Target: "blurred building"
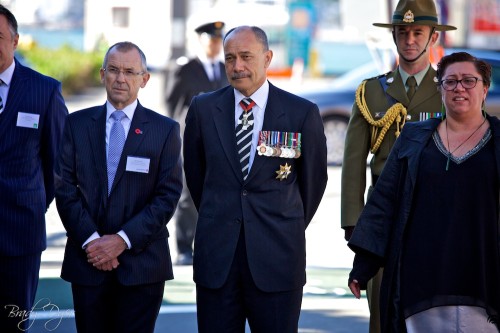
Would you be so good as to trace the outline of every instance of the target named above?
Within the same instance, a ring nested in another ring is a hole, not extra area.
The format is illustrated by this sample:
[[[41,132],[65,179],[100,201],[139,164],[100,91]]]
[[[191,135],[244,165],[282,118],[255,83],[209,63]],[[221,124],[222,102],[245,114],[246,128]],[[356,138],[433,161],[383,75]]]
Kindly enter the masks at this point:
[[[149,66],[153,69],[164,67],[170,57],[171,49],[171,0],[145,0],[139,1],[133,0],[85,0],[84,34],[84,49],[90,50],[103,45],[111,45],[119,41],[130,41],[136,43],[146,54]]]
[[[54,43],[72,40],[82,44],[79,48],[89,50],[109,45],[118,41],[128,40],[137,43],[146,53],[150,67],[162,69],[171,61],[183,56],[192,56],[197,53],[199,45],[194,29],[201,24],[217,20],[225,21],[227,29],[243,24],[260,26],[267,32],[270,44],[275,54],[271,70],[290,74],[290,68],[297,63],[297,59],[311,72],[321,75],[335,75],[369,61],[373,48],[389,49],[393,44],[390,30],[373,27],[372,22],[389,22],[398,0],[148,0],[2,0],[3,4],[12,10],[18,19],[21,33],[26,32]],[[436,0],[441,23],[455,25],[459,30],[441,34],[440,43],[445,46],[470,47],[499,50],[500,41],[500,0]]]

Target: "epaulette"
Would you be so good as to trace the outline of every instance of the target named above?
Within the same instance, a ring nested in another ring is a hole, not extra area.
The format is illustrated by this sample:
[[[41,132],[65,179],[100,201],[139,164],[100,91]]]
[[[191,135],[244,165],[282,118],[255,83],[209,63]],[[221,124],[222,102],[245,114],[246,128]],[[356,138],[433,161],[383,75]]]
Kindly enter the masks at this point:
[[[366,79],[365,80],[365,81],[378,80],[381,78],[385,77],[391,73],[392,73],[392,71],[388,71],[388,72]]]

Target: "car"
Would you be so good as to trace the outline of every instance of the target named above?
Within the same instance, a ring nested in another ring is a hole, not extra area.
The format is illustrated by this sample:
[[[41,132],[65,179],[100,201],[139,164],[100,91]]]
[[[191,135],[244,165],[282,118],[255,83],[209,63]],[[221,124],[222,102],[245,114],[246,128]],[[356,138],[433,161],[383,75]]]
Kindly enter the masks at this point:
[[[345,139],[349,120],[354,102],[356,89],[363,80],[384,73],[373,61],[364,65],[358,67],[332,80],[331,84],[318,88],[313,89],[296,91],[295,93],[317,104],[323,121],[325,134],[327,143],[327,160],[329,165],[336,166],[342,165]],[[500,118],[500,52],[486,50],[466,49],[450,48],[445,50],[445,54],[450,54],[456,52],[464,51],[488,62],[492,67],[492,81],[486,101],[486,113]]]
[[[330,84],[318,88],[314,88],[306,90],[296,91],[296,94],[309,100],[318,106],[323,122],[327,145],[327,161],[329,165],[338,166],[342,164],[345,137],[350,116],[355,97],[355,92],[360,83],[365,79],[381,74],[376,65],[370,62],[346,73],[333,80]]]

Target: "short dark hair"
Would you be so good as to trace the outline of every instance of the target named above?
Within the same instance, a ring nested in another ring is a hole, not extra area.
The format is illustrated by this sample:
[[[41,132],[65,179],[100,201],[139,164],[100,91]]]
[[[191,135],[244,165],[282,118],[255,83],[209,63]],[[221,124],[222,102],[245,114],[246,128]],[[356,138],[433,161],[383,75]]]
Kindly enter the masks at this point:
[[[253,32],[256,38],[263,47],[264,51],[268,51],[269,49],[269,45],[267,36],[264,30],[259,27],[255,26],[239,26],[229,30],[224,37],[223,41],[225,44],[225,42],[227,38],[231,33],[249,29]]]
[[[108,60],[108,56],[110,52],[112,49],[116,49],[119,51],[124,52],[128,51],[132,49],[136,49],[140,55],[141,59],[141,62],[142,70],[147,71],[147,66],[146,57],[142,50],[135,44],[131,42],[125,41],[121,42],[116,43],[110,47],[109,48],[106,53],[104,57],[103,64],[103,68],[106,68]]]
[[[18,33],[18,25],[17,21],[15,17],[10,10],[9,10],[4,6],[0,4],[0,15],[4,15],[7,20],[7,22],[11,31],[11,36],[14,37],[19,34]]]
[[[441,59],[437,65],[437,78],[440,83],[447,68],[447,67],[454,63],[459,62],[469,62],[473,63],[477,71],[480,73],[483,83],[486,87],[490,87],[491,81],[492,69],[490,64],[483,60],[477,58],[466,52],[457,52],[445,56]]]

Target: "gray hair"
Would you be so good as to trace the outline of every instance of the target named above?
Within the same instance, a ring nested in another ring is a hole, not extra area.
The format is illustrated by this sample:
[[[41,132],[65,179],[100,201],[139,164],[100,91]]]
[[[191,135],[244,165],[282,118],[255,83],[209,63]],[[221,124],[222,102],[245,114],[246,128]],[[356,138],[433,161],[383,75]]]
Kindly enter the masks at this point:
[[[147,66],[146,57],[142,50],[135,44],[131,42],[125,41],[124,42],[120,42],[116,43],[110,47],[109,48],[106,53],[103,62],[103,68],[106,68],[108,60],[108,56],[111,51],[111,50],[115,49],[121,52],[126,52],[132,49],[136,49],[138,52],[140,56],[141,60],[141,66],[143,71],[147,71]]]

